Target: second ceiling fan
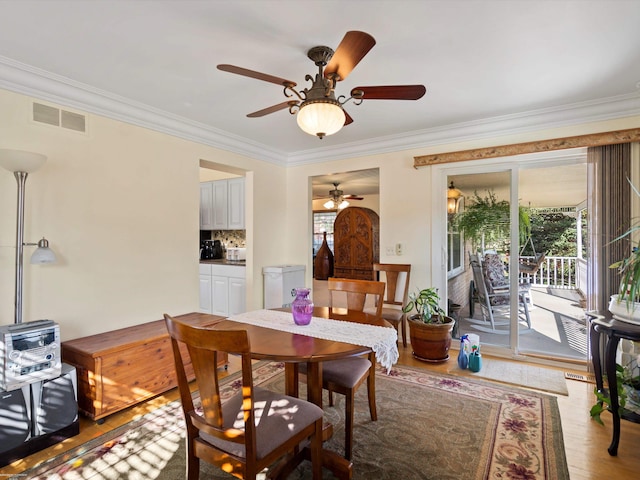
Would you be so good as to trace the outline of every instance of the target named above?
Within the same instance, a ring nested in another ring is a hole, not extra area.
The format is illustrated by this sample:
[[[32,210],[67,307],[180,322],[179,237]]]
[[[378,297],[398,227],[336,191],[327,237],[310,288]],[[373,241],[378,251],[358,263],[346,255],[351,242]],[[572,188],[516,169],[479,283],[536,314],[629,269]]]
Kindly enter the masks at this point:
[[[334,189],[329,191],[330,199],[322,205],[328,209],[336,209],[341,210],[349,206],[348,200],[363,200],[363,197],[358,196],[354,195],[344,195],[344,192],[338,188],[340,183],[333,183]]]
[[[302,130],[321,139],[338,131],[344,126],[353,122],[351,116],[344,110],[343,105],[352,99],[357,106],[364,100],[417,100],[425,94],[426,88],[422,85],[362,86],[352,88],[349,97],[341,95],[336,98],[335,91],[336,83],[345,79],[375,44],[375,39],[369,34],[359,31],[348,31],[335,51],[326,46],[317,46],[310,49],[306,55],[318,66],[318,74],[314,77],[308,73],[304,80],[313,82],[311,86],[300,91],[296,90],[296,82],[267,74],[228,64],[220,64],[216,67],[220,70],[284,86],[283,94],[290,100],[247,114],[251,118],[261,117],[288,108],[291,114],[297,114],[297,122]]]

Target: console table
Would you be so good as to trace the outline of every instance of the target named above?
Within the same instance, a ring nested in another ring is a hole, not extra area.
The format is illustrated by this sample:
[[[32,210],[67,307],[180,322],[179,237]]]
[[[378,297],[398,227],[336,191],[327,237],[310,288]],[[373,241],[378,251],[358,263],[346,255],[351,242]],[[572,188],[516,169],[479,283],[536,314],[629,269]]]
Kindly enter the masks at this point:
[[[74,366],[77,370],[78,388],[78,407],[82,413],[94,420],[103,421],[104,417],[176,387],[177,382],[171,344],[164,320],[159,320],[63,342],[61,346],[63,361]],[[196,325],[209,326],[224,320],[224,317],[193,313],[174,317]],[[226,354],[219,359],[218,367],[225,366],[228,361]],[[189,378],[194,379],[192,369],[188,369]],[[181,353],[188,355],[185,348]]]
[[[620,417],[636,422],[640,422],[640,415],[624,410],[621,415],[617,392],[616,357],[617,349],[620,339],[625,339],[633,341],[640,341],[640,326],[615,319],[606,320],[603,316],[590,315],[590,342],[592,346],[592,360],[596,381],[596,387],[599,392],[604,392],[601,358],[600,357],[599,341],[601,333],[606,335],[604,354],[605,369],[607,377],[608,388],[610,399],[610,409],[613,420],[613,436],[608,451],[611,456],[616,456],[620,437]]]

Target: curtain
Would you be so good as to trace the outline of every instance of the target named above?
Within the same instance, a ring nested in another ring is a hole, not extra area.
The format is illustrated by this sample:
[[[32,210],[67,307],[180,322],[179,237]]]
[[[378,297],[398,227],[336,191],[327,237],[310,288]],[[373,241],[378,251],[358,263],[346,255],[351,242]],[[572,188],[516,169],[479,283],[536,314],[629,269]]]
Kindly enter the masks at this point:
[[[618,293],[619,275],[616,269],[609,268],[610,265],[628,255],[631,247],[628,240],[613,241],[620,235],[629,229],[631,221],[631,200],[632,190],[628,180],[632,178],[631,169],[631,143],[620,144],[588,148],[588,210],[589,214],[591,258],[588,269],[589,292],[587,305],[588,309],[606,315],[610,295]]]

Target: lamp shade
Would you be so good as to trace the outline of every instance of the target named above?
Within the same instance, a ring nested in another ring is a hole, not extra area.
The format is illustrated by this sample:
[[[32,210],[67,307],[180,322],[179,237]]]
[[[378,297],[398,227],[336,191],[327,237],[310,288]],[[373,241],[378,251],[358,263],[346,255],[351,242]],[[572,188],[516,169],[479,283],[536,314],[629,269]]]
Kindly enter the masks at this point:
[[[54,252],[49,247],[48,241],[43,237],[38,243],[38,248],[34,252],[31,257],[30,262],[32,264],[51,264],[56,262],[56,256]]]
[[[297,115],[297,122],[300,128],[308,134],[318,136],[319,138],[336,133],[342,128],[346,120],[346,116],[341,106],[334,101],[330,100],[314,100],[303,103]]]
[[[46,161],[47,157],[41,154],[18,150],[4,149],[0,149],[0,166],[11,172],[22,172],[31,173],[43,166]]]
[[[447,212],[450,214],[458,213],[459,209],[460,198],[462,197],[463,193],[458,189],[454,185],[453,181],[451,181],[447,191]]]

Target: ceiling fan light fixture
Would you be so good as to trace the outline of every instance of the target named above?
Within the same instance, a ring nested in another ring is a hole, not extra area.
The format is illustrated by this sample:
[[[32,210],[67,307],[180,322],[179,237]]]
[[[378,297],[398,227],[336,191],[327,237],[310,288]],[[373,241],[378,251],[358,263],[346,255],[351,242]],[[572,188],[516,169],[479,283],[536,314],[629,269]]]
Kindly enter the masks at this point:
[[[334,209],[336,204],[335,203],[332,199],[324,203],[323,206],[327,209]]]
[[[308,100],[303,102],[297,115],[297,122],[299,127],[305,132],[311,135],[317,136],[321,139],[325,136],[334,134],[340,130],[344,125],[346,118],[345,112],[336,100],[328,99],[322,99],[318,100]]]
[[[349,202],[347,200],[343,200],[338,206],[337,208],[340,210],[341,210],[349,206]]]

